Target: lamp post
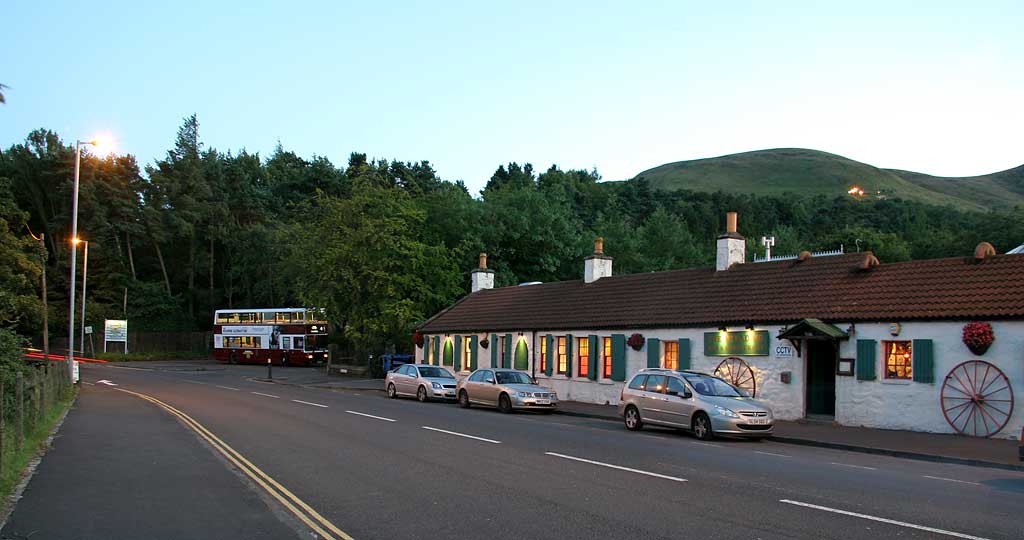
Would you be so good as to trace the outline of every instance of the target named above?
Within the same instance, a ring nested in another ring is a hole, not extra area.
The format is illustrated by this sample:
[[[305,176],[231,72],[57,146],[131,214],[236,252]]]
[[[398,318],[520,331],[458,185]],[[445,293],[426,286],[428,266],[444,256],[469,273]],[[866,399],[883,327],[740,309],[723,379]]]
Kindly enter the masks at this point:
[[[81,312],[81,321],[80,352],[84,355],[85,327],[86,323],[85,319],[86,311],[86,297],[87,275],[87,268],[89,248],[89,241],[84,241],[83,268],[83,282],[82,289]]]
[[[73,381],[74,367],[74,353],[73,349],[75,325],[74,323],[75,301],[77,246],[78,241],[77,232],[80,165],[81,148],[83,144],[95,146],[99,144],[97,140],[82,141],[78,140],[76,144],[75,164],[74,169],[72,221],[72,243],[70,277],[70,287],[69,330],[67,364],[69,376]]]

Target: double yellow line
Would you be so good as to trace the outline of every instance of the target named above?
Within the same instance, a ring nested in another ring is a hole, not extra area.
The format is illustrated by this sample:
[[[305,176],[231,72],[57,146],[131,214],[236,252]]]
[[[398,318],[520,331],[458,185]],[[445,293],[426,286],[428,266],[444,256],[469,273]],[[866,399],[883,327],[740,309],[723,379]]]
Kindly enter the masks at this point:
[[[177,417],[200,436],[299,519],[314,531],[324,540],[353,540],[351,536],[340,529],[240,454],[194,419],[177,409],[153,397],[120,388],[115,389],[138,397],[153,403]]]

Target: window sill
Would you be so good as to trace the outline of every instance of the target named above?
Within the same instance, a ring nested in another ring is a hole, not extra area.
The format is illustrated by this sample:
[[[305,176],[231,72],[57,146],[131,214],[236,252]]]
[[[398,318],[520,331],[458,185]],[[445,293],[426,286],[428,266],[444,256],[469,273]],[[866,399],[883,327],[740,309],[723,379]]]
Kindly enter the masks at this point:
[[[598,384],[607,385],[612,385],[616,384],[616,381],[615,381],[608,379],[600,379],[596,381]]]
[[[884,378],[880,380],[882,384],[893,385],[910,385],[914,382],[912,379],[884,379]]]

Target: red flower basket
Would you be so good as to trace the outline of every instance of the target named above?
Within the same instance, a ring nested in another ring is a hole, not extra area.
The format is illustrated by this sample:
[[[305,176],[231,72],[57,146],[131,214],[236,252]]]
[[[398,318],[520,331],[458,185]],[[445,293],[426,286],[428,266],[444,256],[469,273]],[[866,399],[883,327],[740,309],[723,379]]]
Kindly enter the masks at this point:
[[[971,322],[964,326],[962,336],[962,340],[969,350],[976,355],[983,355],[988,349],[994,341],[994,334],[990,324],[982,322]]]
[[[630,347],[637,351],[639,351],[643,346],[645,342],[645,337],[638,333],[634,333],[628,338],[627,343]]]
[[[423,348],[424,343],[425,339],[422,333],[417,331],[413,336],[413,341],[415,345],[419,348]]]

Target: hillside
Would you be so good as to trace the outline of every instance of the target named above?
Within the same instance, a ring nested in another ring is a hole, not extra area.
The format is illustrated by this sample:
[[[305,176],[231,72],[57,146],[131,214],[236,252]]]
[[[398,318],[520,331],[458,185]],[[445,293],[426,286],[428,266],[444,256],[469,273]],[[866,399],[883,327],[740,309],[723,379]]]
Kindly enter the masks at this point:
[[[1024,205],[1024,166],[1006,171],[976,177],[958,178],[936,177],[916,172],[879,168],[834,154],[808,149],[770,149],[711,158],[669,163],[642,172],[636,176],[646,178],[653,187],[669,190],[684,189],[709,192],[718,191],[741,192],[764,195],[792,192],[813,195],[840,195],[856,184],[872,196],[899,198],[940,205],[949,204],[965,210],[984,210]]]

